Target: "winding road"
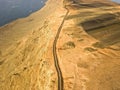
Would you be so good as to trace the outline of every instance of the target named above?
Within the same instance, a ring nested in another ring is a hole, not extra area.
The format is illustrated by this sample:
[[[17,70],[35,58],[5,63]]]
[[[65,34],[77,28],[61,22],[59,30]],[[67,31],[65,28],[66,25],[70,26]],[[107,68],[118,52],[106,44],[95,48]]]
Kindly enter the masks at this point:
[[[69,11],[69,9],[67,9],[66,5],[65,8],[67,11],[60,26],[58,29],[58,30],[53,43],[53,54],[55,67],[57,72],[58,82],[58,90],[63,90],[64,88],[64,83],[62,73],[60,67],[58,58],[57,54],[57,50],[56,45],[57,47],[57,42],[59,38],[60,33],[62,29],[63,25],[65,21],[65,19],[68,15]]]

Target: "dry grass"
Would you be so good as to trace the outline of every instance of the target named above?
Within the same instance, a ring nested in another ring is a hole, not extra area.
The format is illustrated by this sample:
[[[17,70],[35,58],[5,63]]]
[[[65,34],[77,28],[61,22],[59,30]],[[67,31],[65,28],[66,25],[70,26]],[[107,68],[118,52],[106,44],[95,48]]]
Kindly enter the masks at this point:
[[[2,51],[0,51],[0,57],[2,55]]]
[[[84,41],[84,39],[80,39],[78,40],[79,42]]]
[[[4,62],[5,61],[0,61],[0,65],[2,65]]]
[[[92,46],[96,48],[102,48],[102,49],[106,47],[102,44],[103,43],[97,42],[92,45]]]
[[[97,51],[98,50],[91,47],[87,47],[83,50],[91,52]]]
[[[71,41],[67,41],[69,42],[65,43],[61,49],[62,50],[71,49],[75,48],[75,43]]]
[[[79,63],[81,62],[77,63],[77,66],[81,68],[87,68],[85,69],[89,68],[89,65],[85,62],[83,62]]]

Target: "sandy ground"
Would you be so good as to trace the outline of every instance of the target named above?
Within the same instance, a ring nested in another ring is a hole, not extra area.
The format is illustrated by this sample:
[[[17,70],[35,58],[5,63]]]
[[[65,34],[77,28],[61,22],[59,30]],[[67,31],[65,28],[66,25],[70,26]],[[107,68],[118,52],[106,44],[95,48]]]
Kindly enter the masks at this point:
[[[71,6],[70,7],[70,13],[66,21],[62,31],[61,34],[58,44],[58,51],[61,65],[64,77],[65,86],[65,90],[119,90],[120,88],[120,80],[119,76],[120,70],[120,41],[119,34],[120,36],[119,29],[119,21],[120,15],[116,14],[120,12],[120,7],[118,6],[113,6],[93,8],[82,8],[77,7],[77,9]],[[111,20],[112,17],[110,15],[110,20],[108,14],[112,14],[111,13],[116,17],[114,20]],[[107,26],[104,27],[100,26],[103,24]],[[84,22],[87,22],[88,24],[83,25]],[[95,23],[92,21],[96,21]],[[105,19],[107,18],[108,20]]]
[[[63,26],[62,31],[60,34],[59,40],[57,44],[57,49],[59,60],[60,65],[64,79],[64,90],[120,90],[120,76],[119,78],[120,70],[120,36],[119,38],[120,33],[119,28],[120,30],[120,16],[119,14],[120,10],[120,6],[112,3],[106,0],[90,0],[86,1],[82,0],[84,5],[78,5],[80,0],[76,0],[77,4],[72,1],[73,0],[69,0],[65,2],[70,11],[68,17],[67,17]],[[49,0],[44,8],[28,17],[21,19],[15,21],[0,28],[0,52],[1,50],[0,57],[0,90],[57,90],[57,77],[53,59],[52,48],[54,38],[64,16],[67,11],[64,9],[62,1],[54,0]],[[96,5],[93,1],[98,1]],[[20,30],[20,32],[17,31]]]
[[[60,24],[66,11],[63,7],[62,1],[54,0],[49,0],[44,8],[26,18],[20,19],[13,22],[0,28],[0,51],[1,49],[0,58],[0,90],[56,90],[57,88],[57,78],[53,60],[52,49],[52,45],[55,35]],[[18,30],[19,29],[22,31],[18,32]]]
[[[45,3],[47,4],[40,10],[34,13],[27,17],[18,19],[15,21],[8,24],[4,26],[0,27],[0,51],[4,53],[4,49],[5,51],[6,49],[7,48],[12,44],[19,40],[23,37],[26,37],[28,34],[28,37],[30,33],[36,29],[38,29],[38,28],[43,26],[44,21],[47,21],[48,17],[50,17],[51,13],[52,15],[60,5],[61,4],[57,2],[59,1],[54,2],[54,0],[51,0]]]

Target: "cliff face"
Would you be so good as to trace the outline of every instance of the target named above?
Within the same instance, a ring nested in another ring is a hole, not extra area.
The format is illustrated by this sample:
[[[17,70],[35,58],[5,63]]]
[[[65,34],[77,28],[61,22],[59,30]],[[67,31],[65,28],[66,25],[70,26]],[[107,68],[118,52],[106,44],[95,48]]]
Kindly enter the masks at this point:
[[[57,73],[54,65],[53,52],[53,42],[57,32],[67,11],[64,7],[64,4],[69,11],[69,13],[65,19],[57,44],[57,52],[60,68],[61,69],[64,82],[64,90],[119,90],[120,88],[120,39],[119,34],[120,36],[120,6],[107,0],[69,0],[63,1],[53,0],[49,0],[46,5],[43,9],[33,14],[26,18],[17,20],[7,25],[0,28],[0,51],[1,49],[0,58],[0,89],[3,90],[57,90],[58,86]]]

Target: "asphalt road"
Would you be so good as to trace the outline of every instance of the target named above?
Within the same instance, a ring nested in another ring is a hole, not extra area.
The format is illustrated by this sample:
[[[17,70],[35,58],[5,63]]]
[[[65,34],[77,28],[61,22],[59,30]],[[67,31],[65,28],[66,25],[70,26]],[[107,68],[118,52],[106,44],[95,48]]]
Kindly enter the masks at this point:
[[[60,26],[58,29],[58,30],[53,43],[53,54],[55,67],[57,72],[58,80],[58,90],[63,90],[64,88],[64,82],[62,74],[60,67],[58,58],[57,53],[57,47],[56,47],[58,39],[59,39],[59,36],[65,21],[65,19],[68,15],[69,11],[65,5],[65,8],[67,11]]]

